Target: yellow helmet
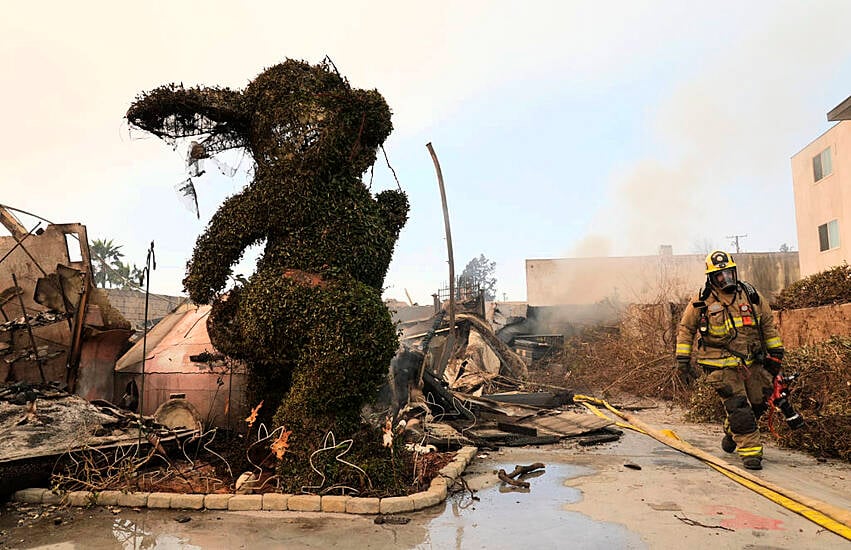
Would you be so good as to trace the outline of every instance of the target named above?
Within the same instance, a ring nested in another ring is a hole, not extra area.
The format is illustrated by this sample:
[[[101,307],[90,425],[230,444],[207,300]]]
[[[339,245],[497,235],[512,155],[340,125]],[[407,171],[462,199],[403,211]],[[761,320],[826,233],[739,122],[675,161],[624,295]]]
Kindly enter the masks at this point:
[[[707,275],[730,267],[736,267],[736,264],[728,253],[720,250],[715,250],[707,255],[705,259],[706,270],[705,272]]]
[[[736,264],[728,253],[720,250],[716,250],[708,254],[705,259],[706,271],[705,271],[709,283],[725,292],[732,292],[736,289],[737,283],[737,273]]]

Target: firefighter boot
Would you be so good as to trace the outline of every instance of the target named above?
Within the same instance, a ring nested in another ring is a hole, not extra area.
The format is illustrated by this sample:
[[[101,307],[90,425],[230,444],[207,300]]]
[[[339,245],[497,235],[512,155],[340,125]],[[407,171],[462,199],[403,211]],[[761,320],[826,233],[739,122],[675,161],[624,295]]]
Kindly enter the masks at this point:
[[[761,457],[755,456],[743,457],[743,465],[746,469],[753,470],[762,470],[761,460],[762,461]]]
[[[725,434],[721,442],[721,447],[725,453],[733,453],[736,449],[736,444],[731,435],[729,434]]]

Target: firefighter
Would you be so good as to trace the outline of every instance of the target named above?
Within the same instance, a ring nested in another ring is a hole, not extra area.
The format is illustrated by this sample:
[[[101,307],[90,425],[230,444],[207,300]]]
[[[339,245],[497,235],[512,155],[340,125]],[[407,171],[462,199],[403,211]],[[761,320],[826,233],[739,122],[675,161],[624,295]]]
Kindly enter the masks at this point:
[[[773,378],[779,371],[784,349],[768,303],[751,284],[738,280],[736,264],[728,253],[718,250],[706,256],[706,285],[686,308],[678,328],[676,354],[680,379],[689,385],[696,377],[691,365],[691,354],[695,352],[696,362],[706,375],[706,380],[722,400],[726,413],[724,427],[725,435],[720,444],[726,453],[738,452],[746,469],[758,470],[762,468],[763,451],[757,421],[767,408],[766,400],[773,392]],[[697,334],[696,350],[692,348]]]

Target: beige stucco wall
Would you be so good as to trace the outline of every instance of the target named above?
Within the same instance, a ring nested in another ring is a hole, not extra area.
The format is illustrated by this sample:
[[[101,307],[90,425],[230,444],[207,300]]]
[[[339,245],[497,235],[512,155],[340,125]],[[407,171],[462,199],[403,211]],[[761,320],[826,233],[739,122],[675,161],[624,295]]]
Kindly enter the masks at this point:
[[[847,191],[851,185],[851,121],[842,121],[813,141],[791,159],[801,276],[806,276],[819,272],[848,260],[851,255],[851,221],[845,221],[845,213],[851,206],[851,195]],[[818,226],[834,219],[839,219],[840,244],[838,248],[822,252],[819,248]],[[812,158],[828,147],[831,149],[833,173],[814,183]]]
[[[700,289],[705,281],[704,268],[704,255],[686,255],[542,259],[526,259],[527,302],[531,306],[594,304],[606,300],[623,303],[655,303],[665,301],[685,301]],[[740,278],[753,284],[770,299],[788,285],[800,278],[797,252],[735,253],[734,259],[738,265]]]
[[[847,337],[851,336],[851,304],[830,305],[818,307],[788,310],[775,312],[775,317],[784,345],[787,349],[823,342],[829,340],[834,336],[840,336]]]

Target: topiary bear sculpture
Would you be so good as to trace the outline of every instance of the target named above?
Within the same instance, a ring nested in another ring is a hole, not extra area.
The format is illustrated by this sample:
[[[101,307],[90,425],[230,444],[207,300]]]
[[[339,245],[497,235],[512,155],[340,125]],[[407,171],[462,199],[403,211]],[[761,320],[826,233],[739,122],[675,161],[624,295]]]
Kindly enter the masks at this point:
[[[327,64],[314,65],[289,59],[260,73],[242,92],[223,88],[188,88],[172,84],[139,95],[127,113],[128,122],[173,144],[180,138],[206,136],[190,150],[191,157],[202,158],[227,149],[244,147],[256,162],[253,180],[239,193],[225,200],[197,241],[183,284],[193,302],[214,304],[208,324],[213,344],[224,354],[247,361],[251,375],[251,397],[277,408],[273,422],[291,430],[289,454],[291,465],[304,464],[330,430],[339,439],[353,435],[360,427],[360,408],[375,395],[398,345],[390,314],[381,299],[381,289],[400,230],[407,220],[408,202],[402,190],[385,191],[373,197],[360,178],[376,159],[377,149],[392,131],[390,110],[379,92],[355,89]],[[266,241],[255,272],[246,283],[221,296],[233,267],[248,246]]]

